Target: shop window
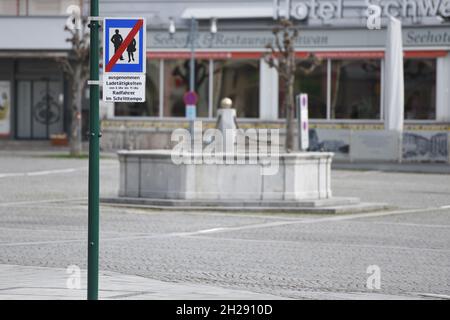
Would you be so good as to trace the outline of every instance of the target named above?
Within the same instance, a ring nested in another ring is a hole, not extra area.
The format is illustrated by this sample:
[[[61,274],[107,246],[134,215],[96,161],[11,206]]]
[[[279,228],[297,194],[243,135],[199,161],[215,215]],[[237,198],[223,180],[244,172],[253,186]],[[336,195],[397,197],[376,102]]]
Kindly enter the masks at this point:
[[[147,64],[146,69],[147,69],[146,78],[146,102],[142,103],[131,102],[129,103],[115,103],[115,116],[159,116],[159,96],[160,88],[159,84],[160,74],[160,60],[147,60]]]
[[[310,62],[304,61],[298,61],[296,69],[294,87],[294,94],[297,95],[301,93],[308,93],[308,107],[309,117],[313,119],[325,119],[327,111],[327,60],[321,62],[317,67],[311,68]],[[286,118],[285,93],[287,89],[284,84],[285,82],[280,76],[279,85],[279,118]]]
[[[404,64],[405,105],[405,119],[412,120],[419,120],[436,119],[436,59],[405,59]]]
[[[227,97],[232,99],[234,108],[236,109],[238,117],[247,118],[259,118],[259,91],[260,81],[259,60],[220,60],[214,61],[213,106],[213,116],[216,116],[216,111],[220,106],[220,102],[222,98]]]
[[[380,80],[381,74],[380,60],[332,60],[332,79],[331,103],[330,110],[332,119],[380,119],[380,101],[381,93],[380,88],[381,84]]]
[[[190,59],[185,60],[164,60],[164,116],[169,117],[185,117],[185,105],[183,99],[184,94],[190,90]],[[196,60],[195,67],[195,91],[198,96],[197,111],[197,117],[208,117],[209,81],[209,60]]]

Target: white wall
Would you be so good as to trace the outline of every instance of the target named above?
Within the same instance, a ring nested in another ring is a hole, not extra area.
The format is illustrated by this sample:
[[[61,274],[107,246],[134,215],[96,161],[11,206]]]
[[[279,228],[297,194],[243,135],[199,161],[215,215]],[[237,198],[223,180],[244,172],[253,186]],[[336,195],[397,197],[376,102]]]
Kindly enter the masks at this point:
[[[69,34],[64,29],[67,18],[63,16],[55,17],[25,17],[5,16],[0,19],[0,30],[14,30],[14,32],[3,32],[0,44],[0,50],[41,50],[66,50],[70,48],[70,44],[66,40]]]
[[[66,10],[69,5],[80,5],[80,0],[29,0],[29,15],[33,16],[34,15],[66,15]]]
[[[1,0],[0,3],[0,15],[16,15],[17,13],[17,4],[16,0]]]

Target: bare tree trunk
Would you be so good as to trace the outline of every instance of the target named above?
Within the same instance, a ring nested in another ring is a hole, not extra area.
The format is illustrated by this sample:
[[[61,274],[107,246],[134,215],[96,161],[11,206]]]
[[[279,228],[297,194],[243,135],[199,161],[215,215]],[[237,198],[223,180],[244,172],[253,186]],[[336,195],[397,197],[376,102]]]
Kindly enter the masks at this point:
[[[89,41],[90,33],[87,24],[87,17],[81,17],[81,29],[77,27],[76,19],[80,19],[74,12],[72,15],[72,24],[66,23],[64,30],[69,32],[71,36],[65,40],[71,43],[72,48],[67,57],[61,58],[55,58],[63,70],[65,77],[71,81],[71,89],[69,94],[70,100],[70,112],[71,120],[69,137],[70,151],[70,156],[78,156],[82,154],[82,99],[86,81],[89,76]]]
[[[82,154],[82,146],[81,123],[82,94],[83,90],[83,82],[81,78],[81,66],[76,66],[74,69],[74,76],[72,80],[72,92],[74,93],[72,102],[71,103],[71,117],[72,115],[71,124],[70,149],[70,154],[73,156],[78,156]]]
[[[286,133],[285,146],[286,152],[290,152],[295,150],[294,139],[294,101],[294,86],[293,79],[289,79],[286,83],[287,85],[286,92],[287,96],[285,97],[286,105]]]
[[[284,102],[286,110],[286,127],[285,148],[286,152],[298,151],[298,144],[294,144],[295,114],[295,106],[294,89],[295,73],[298,67],[296,63],[295,47],[295,41],[298,36],[298,31],[291,21],[282,19],[279,23],[279,26],[273,28],[273,33],[275,37],[274,43],[268,43],[265,47],[271,51],[264,55],[264,59],[269,65],[277,70],[279,75],[285,82],[285,100]],[[309,68],[300,68],[308,73],[312,72],[320,62],[315,58]]]

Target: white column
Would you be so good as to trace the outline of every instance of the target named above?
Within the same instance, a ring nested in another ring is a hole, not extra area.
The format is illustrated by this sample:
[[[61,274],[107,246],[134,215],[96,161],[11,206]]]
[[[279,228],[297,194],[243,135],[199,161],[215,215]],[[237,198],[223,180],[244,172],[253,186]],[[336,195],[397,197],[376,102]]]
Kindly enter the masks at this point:
[[[260,89],[259,93],[260,101],[260,119],[265,120],[274,120],[278,119],[278,74],[275,68],[270,68],[264,59],[260,59]]]
[[[450,52],[444,57],[439,57],[437,60],[437,74],[436,103],[436,120],[444,122],[450,122],[450,59]]]
[[[214,67],[213,63],[214,63],[212,59],[210,59],[209,62],[209,75],[208,80],[209,78],[208,85],[208,93],[209,91],[208,97],[209,95],[208,104],[208,118],[212,118],[213,116],[213,97],[214,92],[213,91],[214,71]]]
[[[164,108],[164,60],[162,59],[160,60],[159,77],[159,91],[160,89],[159,96],[159,116],[160,118],[164,116],[163,114]]]

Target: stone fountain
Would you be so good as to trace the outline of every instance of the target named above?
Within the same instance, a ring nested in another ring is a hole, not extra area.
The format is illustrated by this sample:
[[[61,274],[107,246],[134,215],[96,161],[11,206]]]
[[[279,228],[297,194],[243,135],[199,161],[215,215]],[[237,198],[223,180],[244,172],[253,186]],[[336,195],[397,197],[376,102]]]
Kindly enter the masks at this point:
[[[120,167],[120,185],[118,198],[102,199],[106,202],[162,208],[179,208],[195,210],[208,209],[230,210],[281,211],[334,213],[376,210],[383,209],[386,205],[361,203],[358,198],[337,198],[332,196],[331,183],[331,165],[333,154],[328,152],[305,152],[279,153],[278,130],[272,130],[269,137],[265,131],[263,139],[253,131],[242,134],[237,123],[235,110],[231,108],[231,99],[224,99],[218,113],[216,130],[209,129],[203,132],[201,126],[195,125],[192,133],[182,128],[175,130],[171,138],[180,142],[171,150],[123,150],[118,152]],[[194,137],[193,144],[191,133]]]

